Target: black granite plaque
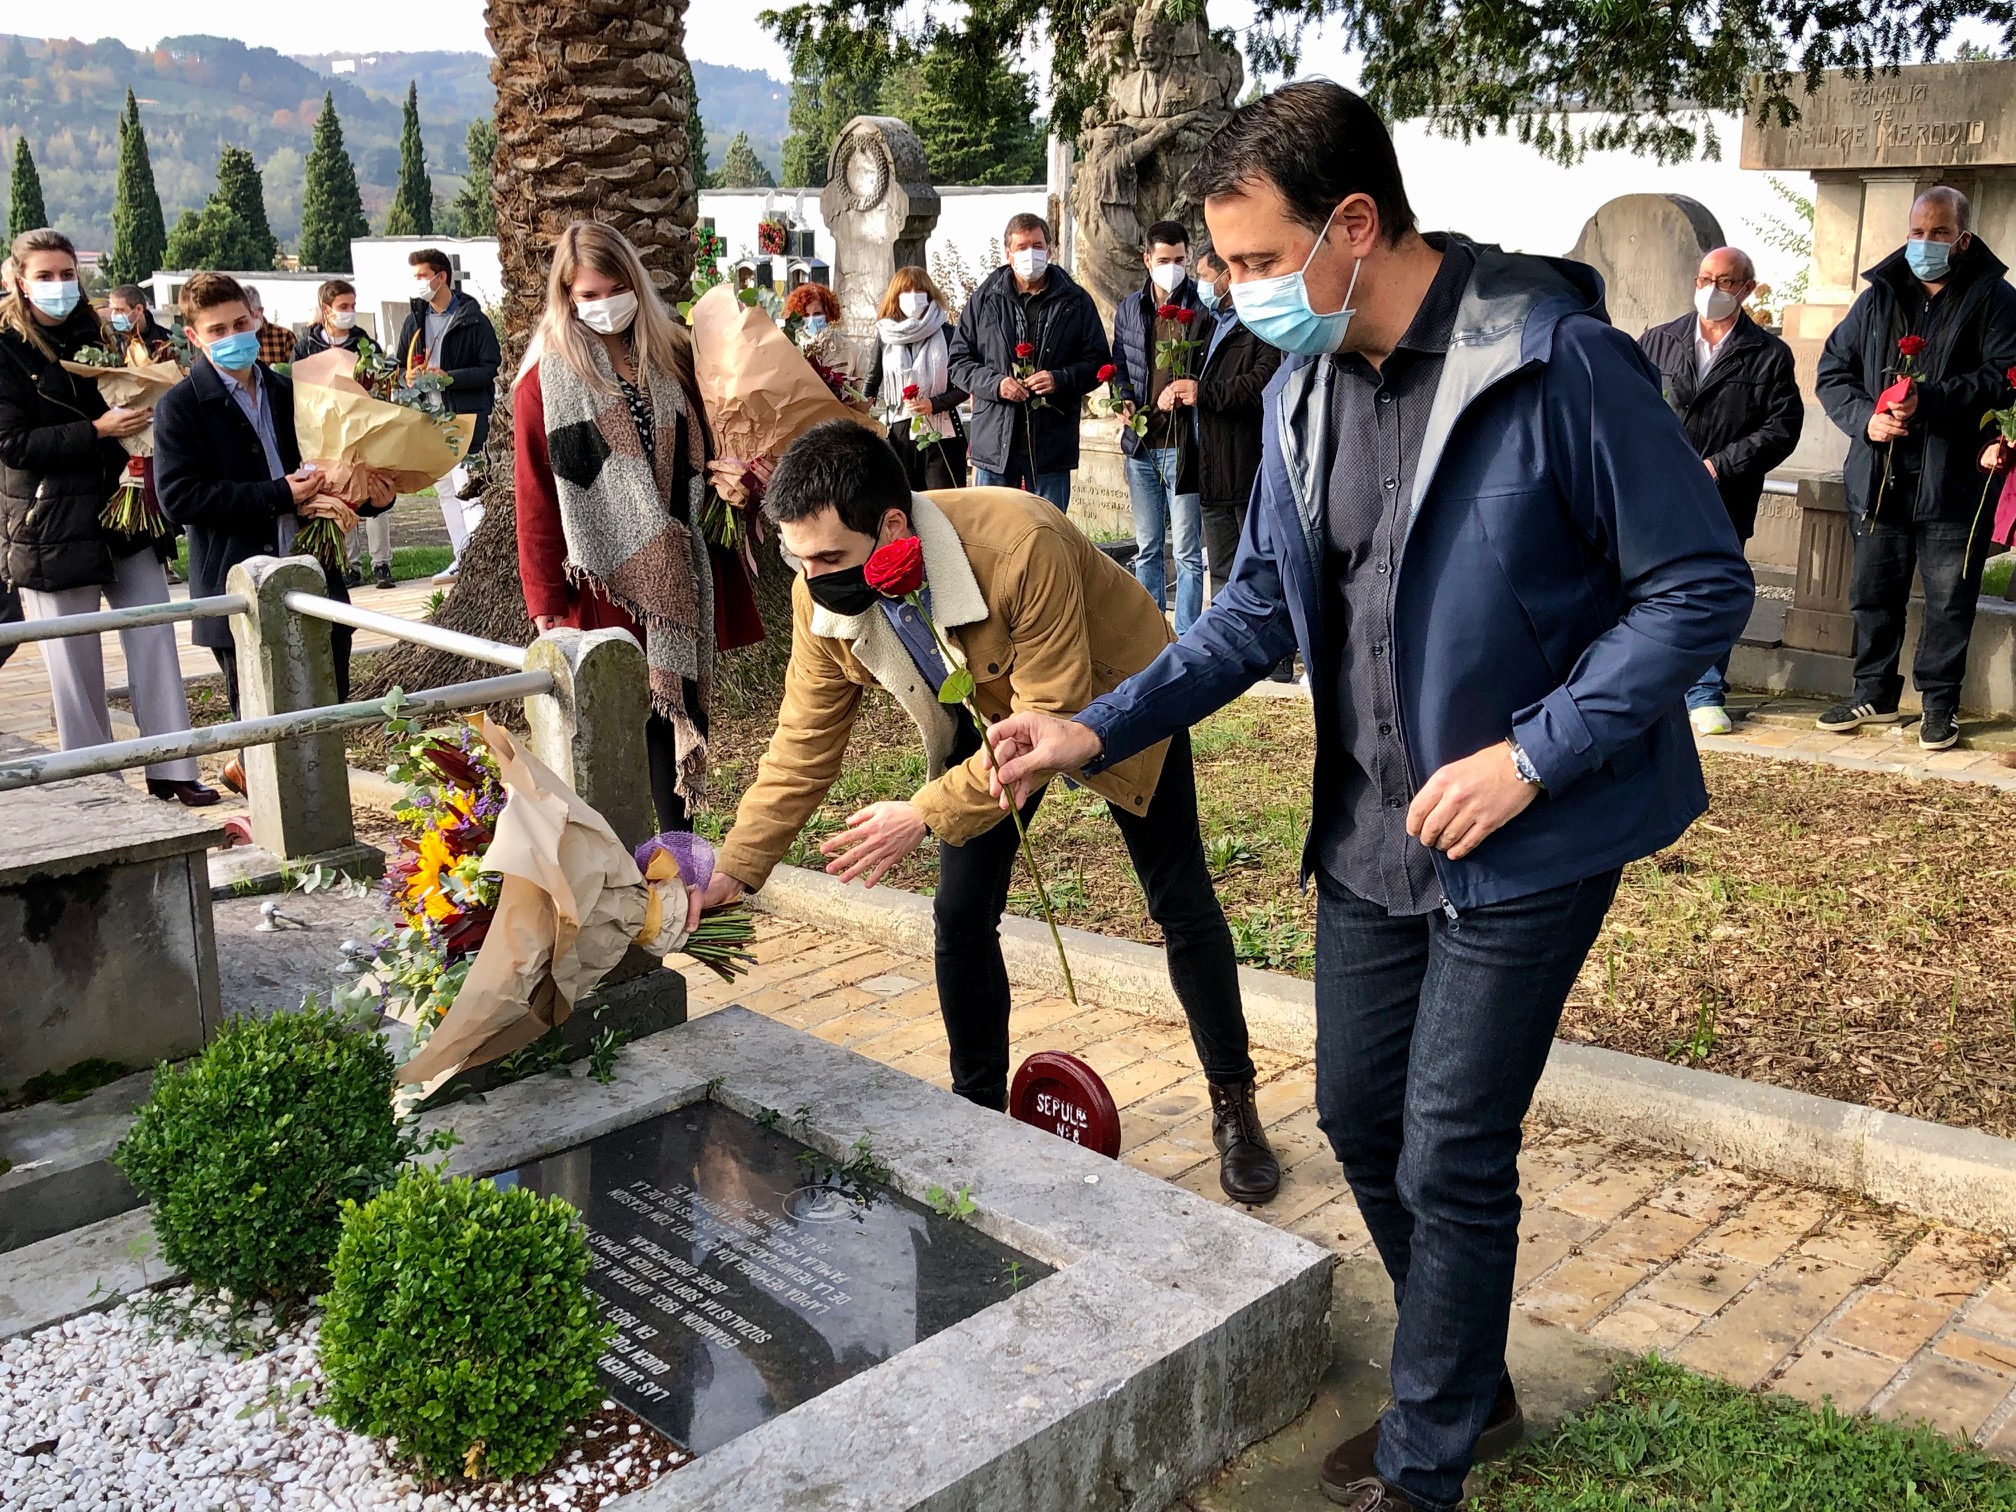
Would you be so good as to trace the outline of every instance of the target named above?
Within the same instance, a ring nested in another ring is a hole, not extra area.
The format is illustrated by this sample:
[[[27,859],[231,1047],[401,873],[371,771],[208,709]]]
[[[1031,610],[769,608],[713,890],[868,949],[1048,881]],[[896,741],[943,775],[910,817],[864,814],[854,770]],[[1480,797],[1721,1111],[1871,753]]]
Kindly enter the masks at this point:
[[[589,1284],[619,1334],[600,1364],[611,1395],[696,1455],[719,1445],[1050,1274],[1051,1270],[963,1223],[942,1217],[865,1177],[859,1162],[843,1166],[714,1102],[702,1102],[643,1122],[491,1179],[566,1198],[583,1213],[594,1259]]]

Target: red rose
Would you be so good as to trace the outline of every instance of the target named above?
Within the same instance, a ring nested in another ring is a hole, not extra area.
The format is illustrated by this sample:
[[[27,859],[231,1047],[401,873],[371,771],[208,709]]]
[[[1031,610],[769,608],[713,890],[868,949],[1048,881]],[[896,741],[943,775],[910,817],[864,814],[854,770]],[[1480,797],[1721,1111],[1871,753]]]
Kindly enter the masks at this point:
[[[1179,319],[1182,307],[1173,303],[1165,303],[1157,308],[1157,318],[1165,320]]]
[[[1017,344],[1014,350],[1017,359],[1030,359],[1035,355],[1035,348],[1032,343],[1022,342]]]
[[[2012,386],[2016,386],[2016,367],[2012,367],[2006,372],[2005,377]]]
[[[1926,349],[1928,342],[1923,336],[1913,334],[1901,337],[1898,342],[1899,353],[1906,358],[1917,356]]]
[[[921,540],[914,535],[896,540],[878,549],[866,562],[864,575],[870,587],[887,597],[901,598],[918,591],[924,583],[924,568]]]
[[[919,397],[919,386],[915,383],[909,383],[902,389],[902,399],[911,400]]]
[[[1102,366],[1096,374],[1096,381],[1100,383],[1108,383],[1117,375],[1117,367],[1113,364],[1109,363]],[[2016,374],[2016,369],[2012,369],[2012,374]]]
[[[1177,306],[1172,309],[1171,318],[1186,327],[1191,324],[1195,317],[1195,311],[1185,307]]]

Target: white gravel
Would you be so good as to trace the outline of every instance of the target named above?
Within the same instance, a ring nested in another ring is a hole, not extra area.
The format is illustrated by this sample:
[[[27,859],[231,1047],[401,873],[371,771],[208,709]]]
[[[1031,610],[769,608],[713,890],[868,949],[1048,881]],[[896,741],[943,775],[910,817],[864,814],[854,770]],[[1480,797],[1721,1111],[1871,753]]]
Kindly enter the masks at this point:
[[[627,1459],[584,1466],[579,1452],[562,1451],[559,1464],[536,1482],[424,1494],[413,1477],[389,1462],[379,1442],[340,1430],[315,1410],[324,1396],[314,1357],[315,1319],[275,1335],[267,1352],[241,1358],[218,1344],[177,1338],[122,1305],[0,1345],[0,1507],[41,1512],[262,1512],[266,1509],[326,1509],[337,1512],[495,1512],[506,1505],[562,1510],[597,1504],[631,1467]]]

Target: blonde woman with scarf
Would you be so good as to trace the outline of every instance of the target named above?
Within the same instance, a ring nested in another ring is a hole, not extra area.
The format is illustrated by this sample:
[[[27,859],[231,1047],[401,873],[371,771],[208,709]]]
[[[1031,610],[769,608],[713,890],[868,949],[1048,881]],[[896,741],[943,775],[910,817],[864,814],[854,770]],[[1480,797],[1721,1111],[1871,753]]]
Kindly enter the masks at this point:
[[[966,441],[956,412],[969,396],[949,378],[949,315],[943,296],[924,269],[911,265],[895,271],[878,311],[877,342],[864,392],[888,428],[889,442],[903,464],[914,491],[965,487],[967,482]]]
[[[514,386],[516,528],[527,613],[541,633],[556,626],[628,630],[646,650],[651,706],[646,729],[648,761],[659,830],[687,829],[707,771],[706,745],[715,648],[714,585],[708,550],[696,523],[710,441],[694,381],[690,335],[660,300],[635,248],[615,228],[582,220],[565,229],[554,248],[545,309]]]

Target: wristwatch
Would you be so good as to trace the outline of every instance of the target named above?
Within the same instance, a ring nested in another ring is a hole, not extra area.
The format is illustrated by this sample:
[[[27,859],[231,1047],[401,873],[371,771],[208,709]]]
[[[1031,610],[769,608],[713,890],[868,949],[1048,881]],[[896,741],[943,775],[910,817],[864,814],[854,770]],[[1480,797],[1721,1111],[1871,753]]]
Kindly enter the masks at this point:
[[[1516,774],[1520,780],[1544,792],[1545,786],[1533,763],[1514,738],[1508,737],[1505,743],[1510,755]]]

